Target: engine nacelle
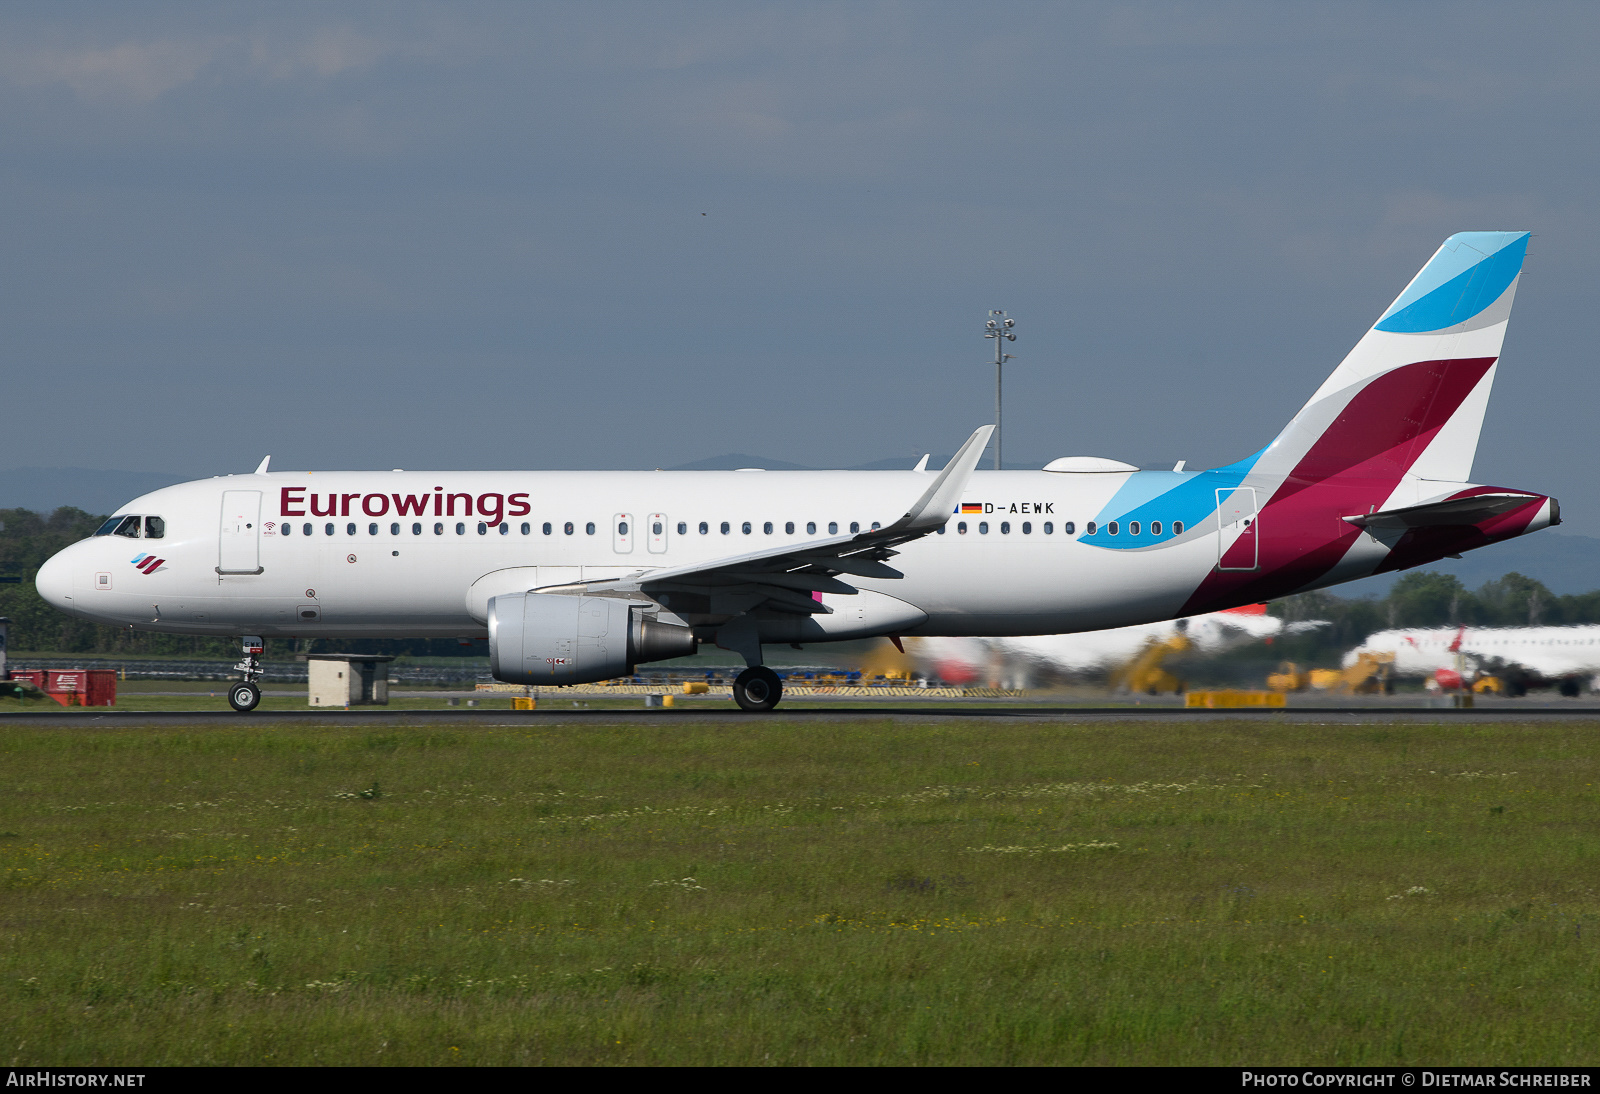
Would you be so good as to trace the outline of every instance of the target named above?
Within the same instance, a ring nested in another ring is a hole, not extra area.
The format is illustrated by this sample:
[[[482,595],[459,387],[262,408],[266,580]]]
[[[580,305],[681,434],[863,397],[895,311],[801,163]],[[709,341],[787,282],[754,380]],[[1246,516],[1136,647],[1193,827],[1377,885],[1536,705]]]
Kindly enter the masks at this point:
[[[621,599],[529,593],[497,595],[488,601],[487,621],[491,671],[496,679],[510,683],[546,686],[585,683],[631,674],[635,664],[692,655],[698,650],[691,628],[659,622],[634,609],[634,603]]]

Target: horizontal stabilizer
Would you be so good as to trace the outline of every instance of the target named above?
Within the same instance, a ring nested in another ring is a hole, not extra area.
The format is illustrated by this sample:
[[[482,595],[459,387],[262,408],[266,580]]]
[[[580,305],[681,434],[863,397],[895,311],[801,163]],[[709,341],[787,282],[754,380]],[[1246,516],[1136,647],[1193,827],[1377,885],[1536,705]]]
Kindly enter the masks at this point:
[[[1535,495],[1504,493],[1494,493],[1447,500],[1369,514],[1342,517],[1344,521],[1364,529],[1402,529],[1445,526],[1470,526],[1514,510],[1540,498]]]

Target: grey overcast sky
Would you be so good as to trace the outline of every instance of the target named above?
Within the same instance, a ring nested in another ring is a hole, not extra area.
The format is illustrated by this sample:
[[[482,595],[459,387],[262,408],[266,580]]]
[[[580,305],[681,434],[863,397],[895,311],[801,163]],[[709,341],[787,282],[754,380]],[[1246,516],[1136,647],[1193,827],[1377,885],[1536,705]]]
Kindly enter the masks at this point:
[[[1574,532],[1600,534],[1594,448],[1600,5],[1520,3],[634,3],[264,4],[52,3],[0,5],[0,341],[8,412],[0,466],[80,466],[202,475],[251,469],[269,451],[277,468],[660,467],[736,450],[819,467],[950,450],[993,413],[985,309],[1005,306],[1020,323],[1007,385],[1006,454],[1021,461],[1076,454],[1215,465],[1267,442],[1450,232],[1531,228],[1535,235],[1474,477],[1558,495]]]

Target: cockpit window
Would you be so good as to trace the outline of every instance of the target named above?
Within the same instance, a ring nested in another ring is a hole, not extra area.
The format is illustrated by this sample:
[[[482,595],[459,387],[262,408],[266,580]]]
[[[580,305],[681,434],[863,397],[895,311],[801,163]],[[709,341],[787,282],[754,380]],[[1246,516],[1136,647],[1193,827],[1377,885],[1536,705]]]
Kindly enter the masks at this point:
[[[164,538],[165,520],[157,516],[146,516],[144,520],[144,532],[145,538]]]
[[[141,521],[140,516],[126,516],[121,519],[119,524],[109,534],[130,538],[139,538]]]
[[[113,533],[120,524],[124,518],[120,517],[112,517],[105,522],[94,534],[96,537],[109,535]]]

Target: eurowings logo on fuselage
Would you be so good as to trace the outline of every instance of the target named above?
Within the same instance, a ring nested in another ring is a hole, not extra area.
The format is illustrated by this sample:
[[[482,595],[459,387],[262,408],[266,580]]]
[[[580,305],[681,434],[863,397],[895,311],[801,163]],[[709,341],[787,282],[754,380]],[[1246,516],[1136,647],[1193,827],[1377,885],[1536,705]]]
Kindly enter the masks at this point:
[[[130,563],[147,575],[166,569],[164,564],[165,560],[151,554],[139,554]]]

